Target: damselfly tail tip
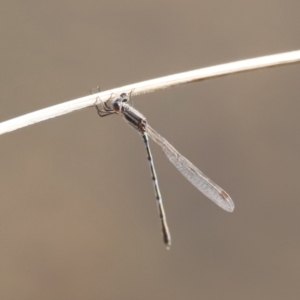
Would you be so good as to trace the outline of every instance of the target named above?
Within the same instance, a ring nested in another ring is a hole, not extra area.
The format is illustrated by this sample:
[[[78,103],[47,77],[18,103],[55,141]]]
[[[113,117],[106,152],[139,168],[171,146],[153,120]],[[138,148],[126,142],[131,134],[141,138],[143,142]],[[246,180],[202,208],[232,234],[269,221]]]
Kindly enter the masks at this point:
[[[171,244],[171,238],[169,234],[168,236],[164,236],[164,239],[163,239],[165,246],[167,250],[170,250]]]
[[[167,250],[170,250],[171,242],[171,235],[168,227],[166,221],[163,224],[162,232],[163,240],[163,241],[165,245]]]

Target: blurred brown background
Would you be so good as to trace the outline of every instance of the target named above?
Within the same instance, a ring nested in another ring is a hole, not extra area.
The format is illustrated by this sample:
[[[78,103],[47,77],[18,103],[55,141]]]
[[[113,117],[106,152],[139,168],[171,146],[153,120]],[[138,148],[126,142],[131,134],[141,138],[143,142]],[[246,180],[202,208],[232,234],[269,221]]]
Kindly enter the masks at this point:
[[[300,217],[300,144],[299,135],[300,65],[295,64],[195,83],[133,98],[134,105],[146,115],[150,124],[205,173],[231,194],[237,208],[233,214],[226,213],[208,200],[183,178],[169,162],[160,149],[151,143],[173,240],[172,250],[166,251],[163,245],[151,179],[142,139],[117,116],[100,119],[92,108],[82,110],[7,134],[0,137],[1,190],[0,213],[0,299],[150,299],[298,299],[300,295]],[[89,94],[89,90],[99,84],[103,90],[167,75],[239,60],[300,49],[299,26],[300,1],[210,1],[0,1],[0,20],[0,115],[1,121]]]

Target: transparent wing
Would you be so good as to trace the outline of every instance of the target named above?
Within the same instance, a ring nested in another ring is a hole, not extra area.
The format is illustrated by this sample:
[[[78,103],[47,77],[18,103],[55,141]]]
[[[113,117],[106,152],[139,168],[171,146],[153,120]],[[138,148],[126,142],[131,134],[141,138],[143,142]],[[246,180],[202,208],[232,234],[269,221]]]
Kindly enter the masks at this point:
[[[200,191],[207,197],[219,206],[228,212],[232,212],[234,209],[234,204],[231,198],[225,191],[212,181],[187,159],[178,152],[166,139],[161,136],[152,128],[147,124],[145,130],[153,141],[155,141],[162,149],[168,158],[177,169]]]

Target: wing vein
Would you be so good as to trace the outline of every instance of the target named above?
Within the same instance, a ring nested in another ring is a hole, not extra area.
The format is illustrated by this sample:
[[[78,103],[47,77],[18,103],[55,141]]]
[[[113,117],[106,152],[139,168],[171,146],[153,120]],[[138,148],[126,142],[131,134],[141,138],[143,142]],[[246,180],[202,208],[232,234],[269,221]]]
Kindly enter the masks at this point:
[[[145,129],[148,134],[152,140],[156,142],[162,149],[165,154],[173,165],[179,170],[186,179],[192,183],[195,187],[216,204],[228,212],[232,212],[234,209],[234,205],[233,201],[229,195],[220,187],[216,184],[210,179],[187,159],[182,155],[164,138],[155,131],[152,127],[147,124]]]

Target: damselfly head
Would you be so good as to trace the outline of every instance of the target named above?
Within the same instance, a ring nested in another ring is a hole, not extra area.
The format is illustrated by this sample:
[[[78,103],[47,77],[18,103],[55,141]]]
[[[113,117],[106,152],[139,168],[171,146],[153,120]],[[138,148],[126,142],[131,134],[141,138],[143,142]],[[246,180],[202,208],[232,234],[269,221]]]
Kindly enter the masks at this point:
[[[125,103],[129,101],[129,99],[128,94],[124,93],[122,93],[121,95],[114,100],[113,99],[112,106],[113,110],[117,113],[121,113],[122,111],[122,107],[124,102]]]

